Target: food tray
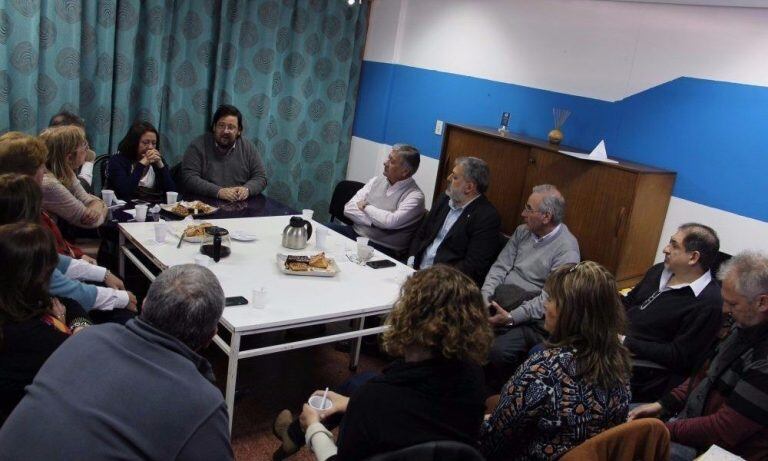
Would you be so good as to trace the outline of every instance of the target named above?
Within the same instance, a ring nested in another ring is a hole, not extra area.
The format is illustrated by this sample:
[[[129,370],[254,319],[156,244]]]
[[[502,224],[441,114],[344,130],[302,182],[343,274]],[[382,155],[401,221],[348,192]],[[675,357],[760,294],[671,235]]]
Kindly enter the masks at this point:
[[[285,267],[285,262],[288,255],[279,253],[277,255],[276,261],[278,268],[282,273],[291,275],[321,277],[332,277],[338,274],[341,271],[333,258],[328,258],[330,264],[328,268],[323,269],[310,267],[309,271],[296,271],[290,270]],[[295,255],[298,256],[305,256],[303,255]]]
[[[196,214],[191,213],[186,215],[179,213],[175,212],[174,209],[178,204],[184,207],[190,208],[198,201],[190,202],[182,201],[172,204],[160,204],[161,209],[176,216],[182,217],[191,216],[196,217],[207,216],[212,214],[219,210],[219,208],[207,205],[211,207],[211,211],[205,213],[199,212]]]

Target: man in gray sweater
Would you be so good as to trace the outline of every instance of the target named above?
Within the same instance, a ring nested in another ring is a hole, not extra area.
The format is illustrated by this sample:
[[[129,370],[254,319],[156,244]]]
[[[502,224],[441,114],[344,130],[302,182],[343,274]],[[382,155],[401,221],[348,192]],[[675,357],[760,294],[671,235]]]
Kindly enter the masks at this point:
[[[221,105],[214,114],[210,132],[196,138],[187,149],[182,160],[182,181],[185,192],[192,194],[218,198],[230,201],[239,201],[258,194],[267,186],[267,180],[264,165],[254,144],[250,141],[241,137],[243,128],[241,111],[230,105]]]
[[[547,294],[541,290],[550,272],[561,265],[580,262],[580,254],[577,240],[562,221],[565,209],[565,199],[553,185],[540,185],[533,188],[522,214],[525,223],[517,228],[488,273],[481,289],[483,296],[490,304],[491,314],[490,321],[498,332],[489,356],[490,366],[498,372],[499,378],[506,380],[511,372],[521,363],[530,348],[544,339],[541,321],[544,316]]]

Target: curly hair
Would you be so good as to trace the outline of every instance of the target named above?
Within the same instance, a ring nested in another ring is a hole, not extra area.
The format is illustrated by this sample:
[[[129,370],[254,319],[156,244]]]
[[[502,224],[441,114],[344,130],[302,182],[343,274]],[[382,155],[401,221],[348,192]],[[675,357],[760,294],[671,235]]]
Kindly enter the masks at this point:
[[[76,179],[74,171],[68,162],[68,157],[75,152],[82,144],[87,142],[84,130],[76,125],[64,125],[45,129],[40,135],[40,139],[45,143],[48,149],[47,169],[66,187],[70,187]]]
[[[0,225],[0,260],[13,269],[0,271],[0,286],[4,287],[0,292],[0,324],[8,322],[18,322],[33,318],[47,311],[52,304],[48,291],[49,281],[58,261],[54,239],[51,233],[39,224],[27,222],[19,222],[11,224]]]
[[[385,323],[390,327],[383,334],[382,342],[385,350],[395,356],[404,356],[408,348],[422,348],[431,352],[433,357],[441,357],[483,364],[486,360],[493,337],[482,296],[475,283],[460,271],[446,265],[438,265],[419,271],[410,276],[402,286],[399,297]]]
[[[630,353],[619,341],[618,335],[626,330],[625,310],[620,300],[613,275],[603,265],[590,261],[584,261],[578,264],[567,264],[556,269],[552,272],[545,283],[544,290],[555,305],[558,313],[556,323],[546,343],[548,347],[570,347],[576,350],[577,375],[592,383],[605,387],[611,387],[629,382],[631,370]]]
[[[16,173],[34,176],[39,167],[47,161],[48,153],[46,146],[40,139],[20,132],[14,132],[12,131],[0,136],[0,174],[9,173]]]

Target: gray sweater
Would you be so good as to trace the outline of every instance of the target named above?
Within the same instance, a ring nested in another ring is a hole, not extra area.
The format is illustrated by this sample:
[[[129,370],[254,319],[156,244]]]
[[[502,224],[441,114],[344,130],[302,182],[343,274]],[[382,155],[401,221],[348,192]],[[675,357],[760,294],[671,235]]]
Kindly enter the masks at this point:
[[[217,197],[220,189],[226,187],[244,186],[248,188],[250,197],[258,194],[266,187],[267,183],[265,168],[254,144],[250,141],[242,137],[238,138],[234,146],[226,154],[221,154],[215,144],[212,133],[205,133],[194,140],[187,149],[182,160],[182,181],[186,192],[211,197]]]
[[[550,272],[559,266],[569,263],[578,263],[581,259],[577,240],[564,224],[551,236],[542,241],[535,242],[534,235],[524,224],[518,227],[492,266],[484,281],[481,291],[486,300],[493,294],[499,285],[514,285],[526,291],[541,291]],[[516,324],[543,318],[545,310],[544,303],[547,298],[546,293],[542,292],[537,297],[525,302],[518,308],[511,312],[511,319]]]

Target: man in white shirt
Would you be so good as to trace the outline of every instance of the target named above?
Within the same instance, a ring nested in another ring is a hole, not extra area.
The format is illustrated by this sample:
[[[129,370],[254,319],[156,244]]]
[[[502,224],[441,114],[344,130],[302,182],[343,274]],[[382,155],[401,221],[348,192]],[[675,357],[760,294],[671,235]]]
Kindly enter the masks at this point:
[[[344,213],[354,224],[350,226],[331,224],[331,228],[351,238],[355,238],[359,236],[368,237],[373,245],[386,253],[394,255],[408,248],[411,238],[425,213],[424,195],[412,176],[418,171],[420,160],[420,153],[415,147],[404,144],[395,144],[385,162],[383,174],[372,178],[345,204]]]

